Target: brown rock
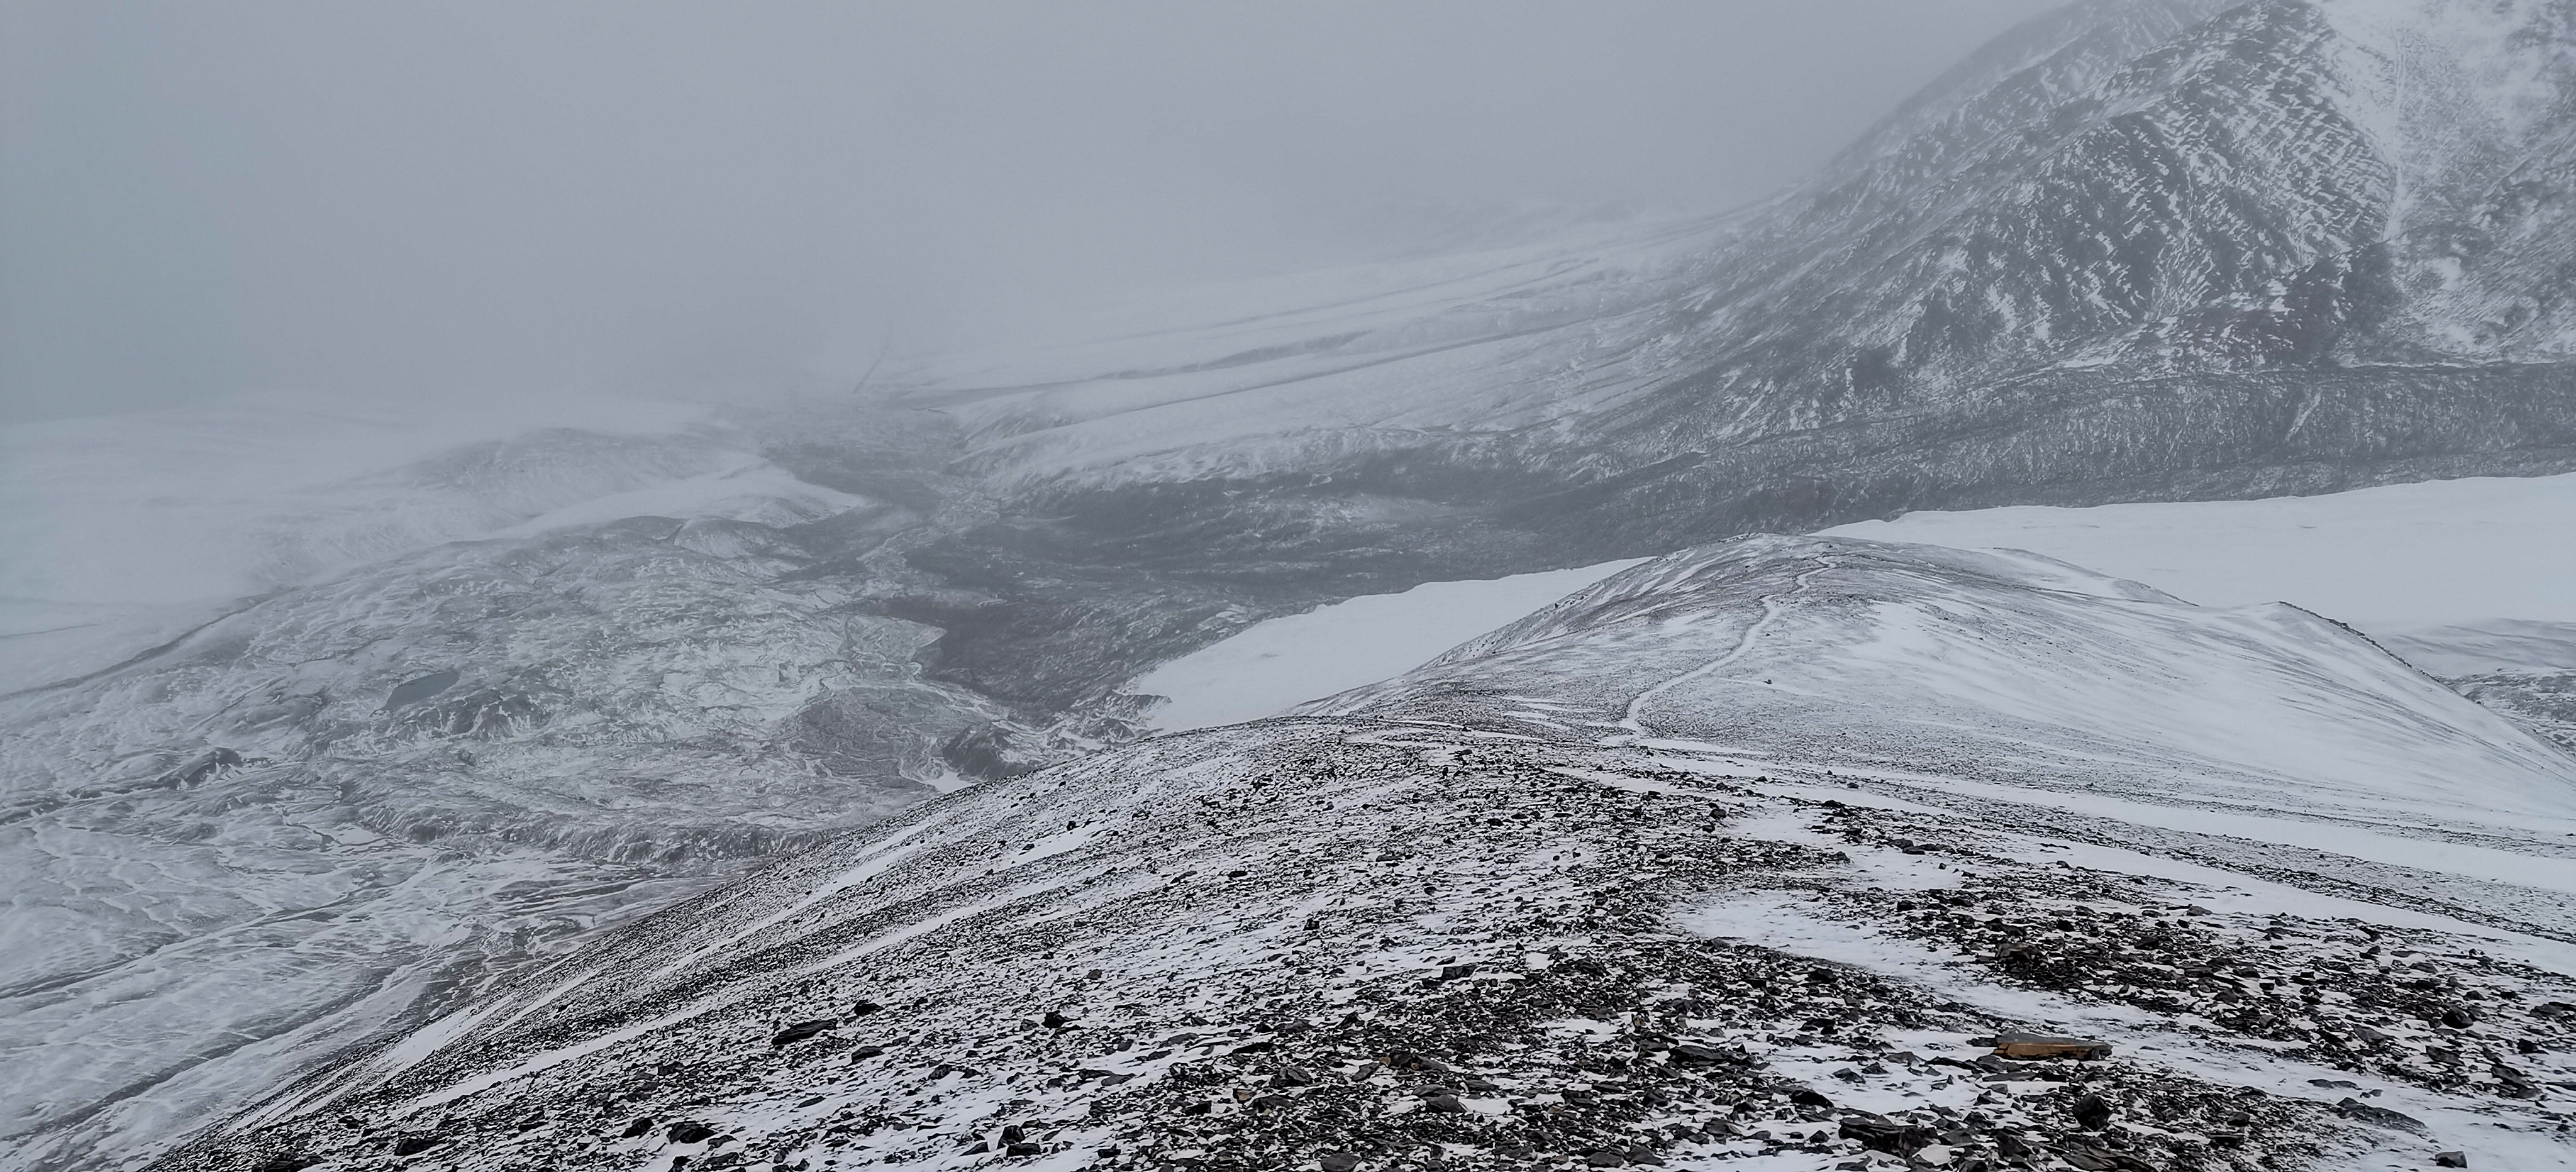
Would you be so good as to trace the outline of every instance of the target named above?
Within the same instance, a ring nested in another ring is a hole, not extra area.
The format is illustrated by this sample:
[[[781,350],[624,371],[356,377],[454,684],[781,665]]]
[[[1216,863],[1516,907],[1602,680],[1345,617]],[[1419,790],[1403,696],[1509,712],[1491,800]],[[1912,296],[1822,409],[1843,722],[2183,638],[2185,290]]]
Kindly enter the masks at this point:
[[[2066,1058],[2083,1060],[2109,1058],[2112,1050],[2111,1044],[2099,1040],[2010,1031],[1997,1037],[1994,1053],[2010,1059],[2023,1060]]]

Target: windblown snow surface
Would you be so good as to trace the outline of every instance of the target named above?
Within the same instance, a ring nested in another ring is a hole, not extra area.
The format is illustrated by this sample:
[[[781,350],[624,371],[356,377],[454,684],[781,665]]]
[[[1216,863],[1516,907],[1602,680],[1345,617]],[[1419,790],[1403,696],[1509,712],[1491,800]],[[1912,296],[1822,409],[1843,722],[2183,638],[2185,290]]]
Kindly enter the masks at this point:
[[[1201,1168],[1861,1167],[2055,1168],[2417,1168],[2454,1149],[2480,1168],[2576,1167],[2566,1131],[2576,979],[2576,763],[2337,625],[2282,605],[2210,609],[2044,558],[1842,539],[1749,537],[1632,567],[1405,675],[1266,722],[1187,732],[949,794],[578,949],[345,1073],[307,1080],[178,1158],[177,1167],[379,1168],[401,1157],[442,1167],[975,1166]],[[2108,1060],[2005,1062],[1971,1039],[2011,1028],[2076,1033],[2110,1042]]]
[[[1923,512],[1825,530],[1827,534],[1977,548],[2030,550],[2159,587],[2205,605],[2286,601],[2356,626],[2405,659],[2561,746],[2576,749],[2576,476],[2564,476],[2441,480],[2306,497],[2111,505],[2087,508],[2013,507],[1955,512]]]

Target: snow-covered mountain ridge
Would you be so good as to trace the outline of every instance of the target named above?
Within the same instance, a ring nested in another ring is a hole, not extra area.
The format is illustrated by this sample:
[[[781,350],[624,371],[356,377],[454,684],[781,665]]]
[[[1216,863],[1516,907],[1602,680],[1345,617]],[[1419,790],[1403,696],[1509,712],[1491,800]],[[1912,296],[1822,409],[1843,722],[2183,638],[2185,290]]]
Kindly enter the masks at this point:
[[[2336,820],[2377,833],[2490,836],[2546,852],[2562,848],[2576,810],[2576,763],[2340,625],[2285,604],[2213,610],[2034,555],[1811,538],[1759,537],[1671,556],[1613,576],[1394,680],[1311,705],[1308,712],[1440,717],[1452,692],[1466,695],[1490,723],[1498,681],[1539,703],[1506,711],[1542,728],[1627,727],[1640,734],[1724,745],[1752,757],[1789,763],[1827,754],[1838,766],[1936,772],[2111,799],[2271,813],[2285,792],[2301,817]]]
[[[1389,684],[1319,703],[1315,715],[1181,734],[950,794],[617,932],[510,983],[346,1074],[304,1081],[174,1167],[441,1167],[949,1166],[1486,1168],[1567,1165],[1834,1167],[1878,1149],[1965,1167],[2417,1167],[2434,1147],[2468,1149],[2481,1166],[2568,1167],[2562,1090],[2576,934],[2563,894],[2576,886],[2576,764],[2334,625],[2284,614],[2205,610],[2047,560],[1844,540],[1752,538],[1639,565]],[[2050,725],[2057,691],[2106,631],[2124,631],[2118,680],[2137,732]],[[2304,679],[2296,726],[2368,751],[2291,757],[2199,718],[2211,703],[2258,701]],[[1976,1065],[1968,1037],[2019,1027],[2113,1038],[2107,1062]],[[1763,689],[1813,708],[1824,677],[1881,679],[1838,720],[1805,720],[1766,740],[1731,717]],[[1951,639],[1891,639],[1897,612],[1957,623]],[[1890,762],[1889,749],[1931,736],[1930,751]]]
[[[1065,512],[1179,507],[1225,489],[1277,497],[1235,524],[1348,524],[1370,501],[1406,500],[1490,541],[1535,528],[1594,561],[1748,529],[1795,529],[1911,508],[2245,495],[2486,472],[2517,474],[2569,467],[2571,313],[2563,222],[2576,102],[2567,5],[2335,0],[2104,0],[2035,20],[1962,65],[1807,182],[1770,203],[1704,224],[1677,223],[1371,276],[1351,295],[1329,281],[1209,300],[1209,325],[1185,331],[1162,319],[1120,341],[923,371],[905,401],[950,407],[968,424],[974,467]]]

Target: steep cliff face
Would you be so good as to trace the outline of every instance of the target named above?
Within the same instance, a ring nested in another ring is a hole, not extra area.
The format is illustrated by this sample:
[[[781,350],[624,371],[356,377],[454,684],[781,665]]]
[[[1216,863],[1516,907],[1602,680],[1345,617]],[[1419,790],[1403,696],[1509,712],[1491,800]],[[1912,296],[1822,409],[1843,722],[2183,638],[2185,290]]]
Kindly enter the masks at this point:
[[[2564,5],[2380,4],[2265,0],[2244,4],[2082,6],[1989,49],[2018,66],[1954,76],[1794,194],[1742,251],[1757,263],[1720,278],[1723,299],[1762,321],[1760,343],[1715,365],[1763,367],[1762,344],[1813,345],[1819,399],[1913,384],[1937,388],[2053,363],[2158,362],[2193,369],[2400,361],[2555,361],[2569,356],[2568,322],[2539,308],[2559,301],[2556,242],[2519,246],[2556,207],[2539,176],[2566,166],[2569,13]],[[2100,17],[2069,35],[2061,22],[2081,14]]]

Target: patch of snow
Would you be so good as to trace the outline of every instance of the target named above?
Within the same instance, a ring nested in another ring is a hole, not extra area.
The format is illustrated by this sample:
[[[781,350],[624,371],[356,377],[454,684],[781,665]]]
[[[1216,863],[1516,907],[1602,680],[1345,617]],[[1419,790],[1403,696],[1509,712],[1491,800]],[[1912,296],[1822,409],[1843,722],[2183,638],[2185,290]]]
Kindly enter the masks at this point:
[[[1788,891],[1738,894],[1682,915],[1681,926],[1699,933],[1852,966],[1933,990],[2001,1016],[2052,1030],[2101,1038],[2140,1061],[2199,1078],[2260,1088],[2286,1098],[2319,1100],[2314,1079],[2341,1079],[2372,1094],[2378,1103],[2427,1120],[2444,1141],[2470,1150],[2483,1166],[2538,1169],[2576,1167],[2576,1155],[2550,1134],[2497,1127],[2486,1111],[2407,1084],[2277,1056],[2256,1043],[2192,1036],[2132,1006],[2079,1000],[2047,991],[2009,986],[1986,978],[1961,956],[1833,916],[1817,903]],[[2419,1141],[2386,1134],[2372,1150],[2353,1154],[2347,1167],[2394,1170],[2420,1166]]]
[[[631,1039],[641,1037],[695,1019],[731,1004],[737,998],[720,997],[570,1045],[539,1053],[506,1069],[482,1075],[414,1097],[399,1110],[406,1115],[443,1106],[509,1081],[540,1073]]]

